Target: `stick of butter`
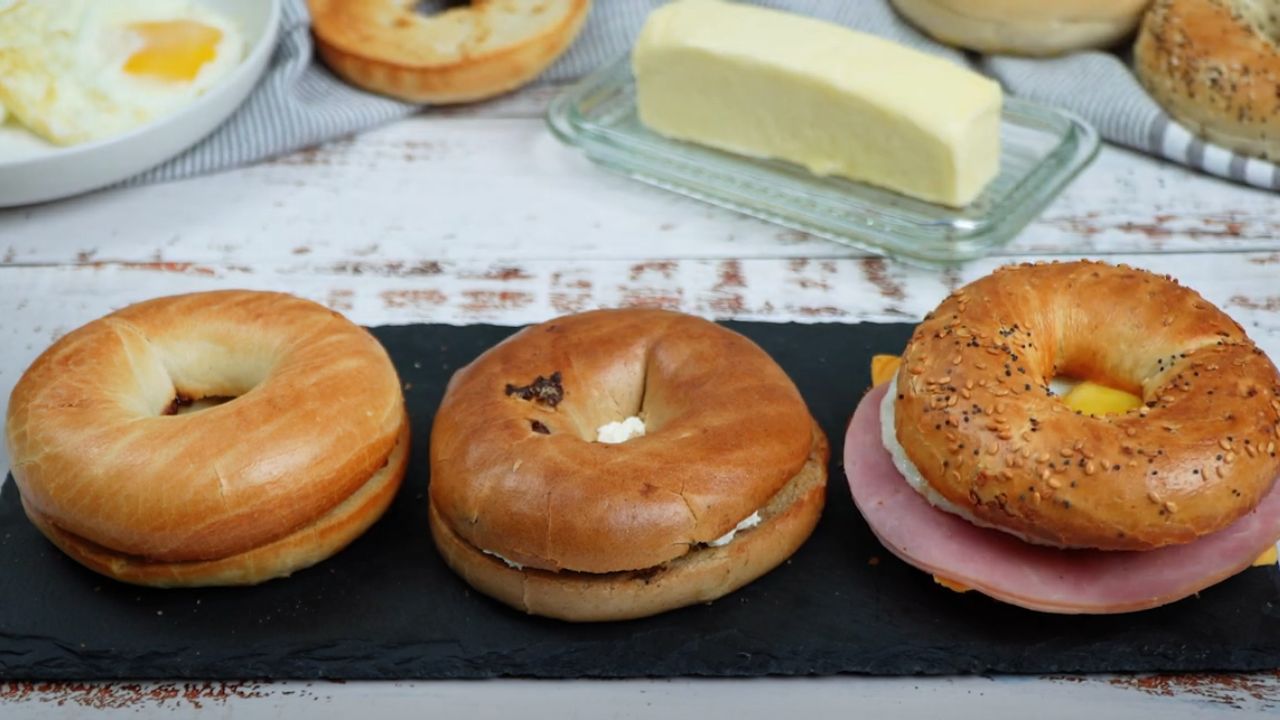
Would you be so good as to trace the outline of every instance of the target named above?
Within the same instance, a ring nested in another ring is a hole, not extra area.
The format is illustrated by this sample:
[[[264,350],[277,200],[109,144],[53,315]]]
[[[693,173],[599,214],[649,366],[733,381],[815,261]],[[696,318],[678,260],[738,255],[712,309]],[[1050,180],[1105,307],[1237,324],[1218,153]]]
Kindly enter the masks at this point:
[[[1001,89],[997,83],[952,63],[864,33],[814,19],[755,6],[712,0],[677,0],[651,12],[631,55],[641,123],[660,134],[754,157],[779,158],[802,165],[817,175],[837,175],[887,188],[928,201],[959,207],[972,202],[999,171]]]

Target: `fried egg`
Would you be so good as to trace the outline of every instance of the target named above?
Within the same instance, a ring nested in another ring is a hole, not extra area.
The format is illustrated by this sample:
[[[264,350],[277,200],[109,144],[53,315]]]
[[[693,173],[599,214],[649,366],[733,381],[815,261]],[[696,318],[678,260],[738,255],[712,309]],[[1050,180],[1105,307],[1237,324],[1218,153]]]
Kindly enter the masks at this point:
[[[244,40],[234,24],[202,3],[191,0],[0,0],[0,106],[17,122],[56,145],[72,145],[117,135],[173,112],[193,101],[233,70],[244,57]]]

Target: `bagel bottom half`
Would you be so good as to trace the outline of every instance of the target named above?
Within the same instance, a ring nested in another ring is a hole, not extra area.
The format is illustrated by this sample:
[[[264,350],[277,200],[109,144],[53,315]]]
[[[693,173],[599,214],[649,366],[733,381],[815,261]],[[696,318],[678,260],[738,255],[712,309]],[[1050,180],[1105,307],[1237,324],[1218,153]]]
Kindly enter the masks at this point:
[[[23,507],[32,523],[57,547],[77,562],[97,572],[124,582],[153,587],[177,587],[251,585],[286,576],[322,561],[340,551],[367,530],[384,512],[396,495],[407,467],[410,446],[408,417],[401,424],[397,442],[384,465],[375,471],[364,484],[326,513],[282,538],[229,557],[189,562],[159,562],[117,552],[64,530],[23,501]]]
[[[715,600],[766,574],[796,552],[813,531],[824,507],[829,449],[824,433],[815,428],[813,449],[801,470],[759,510],[761,524],[737,533],[733,540],[722,546],[702,545],[667,563],[642,570],[607,573],[555,572],[531,568],[516,568],[464,541],[431,505],[429,510],[430,528],[437,547],[448,566],[475,589],[523,612],[569,621],[584,622],[623,620],[647,616],[688,605]]]

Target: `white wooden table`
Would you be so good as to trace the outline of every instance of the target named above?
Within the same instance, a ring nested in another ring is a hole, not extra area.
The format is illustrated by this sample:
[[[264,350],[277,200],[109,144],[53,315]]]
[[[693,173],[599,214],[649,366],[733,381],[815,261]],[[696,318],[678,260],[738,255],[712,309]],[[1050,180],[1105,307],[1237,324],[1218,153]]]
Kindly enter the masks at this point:
[[[367,325],[421,322],[520,324],[598,306],[661,306],[712,317],[773,321],[898,321],[919,319],[952,288],[1011,260],[1072,256],[1100,257],[1172,274],[1233,314],[1273,358],[1280,358],[1280,197],[1191,173],[1123,150],[1105,148],[1095,163],[1000,256],[941,273],[905,267],[835,244],[666,194],[600,170],[550,137],[539,116],[551,91],[543,87],[473,109],[436,112],[254,167],[171,184],[104,192],[64,202],[0,213],[0,411],[20,373],[54,338],[84,322],[134,301],[170,293],[232,287],[286,290],[324,303]],[[30,684],[0,684],[0,718],[136,715],[139,710],[175,715],[282,717],[304,712],[316,717],[399,716],[542,717],[760,717],[798,714],[808,707],[893,717],[1060,715],[1106,717],[1280,714],[1280,671],[1243,676],[866,678],[532,682]]]

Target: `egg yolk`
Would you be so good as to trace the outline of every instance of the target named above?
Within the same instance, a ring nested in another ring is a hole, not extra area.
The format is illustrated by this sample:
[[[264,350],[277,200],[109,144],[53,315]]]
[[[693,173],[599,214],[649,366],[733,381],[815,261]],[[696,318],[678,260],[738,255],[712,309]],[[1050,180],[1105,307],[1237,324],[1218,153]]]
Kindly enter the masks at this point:
[[[124,72],[137,76],[144,76],[166,81],[192,81],[206,63],[214,59],[223,34],[219,29],[188,20],[145,22],[132,24],[129,29],[142,40],[142,46],[127,59],[124,65]]]
[[[1076,385],[1060,399],[1071,410],[1095,417],[1112,414],[1122,414],[1143,405],[1141,398],[1130,393],[1087,381],[1083,381]]]

